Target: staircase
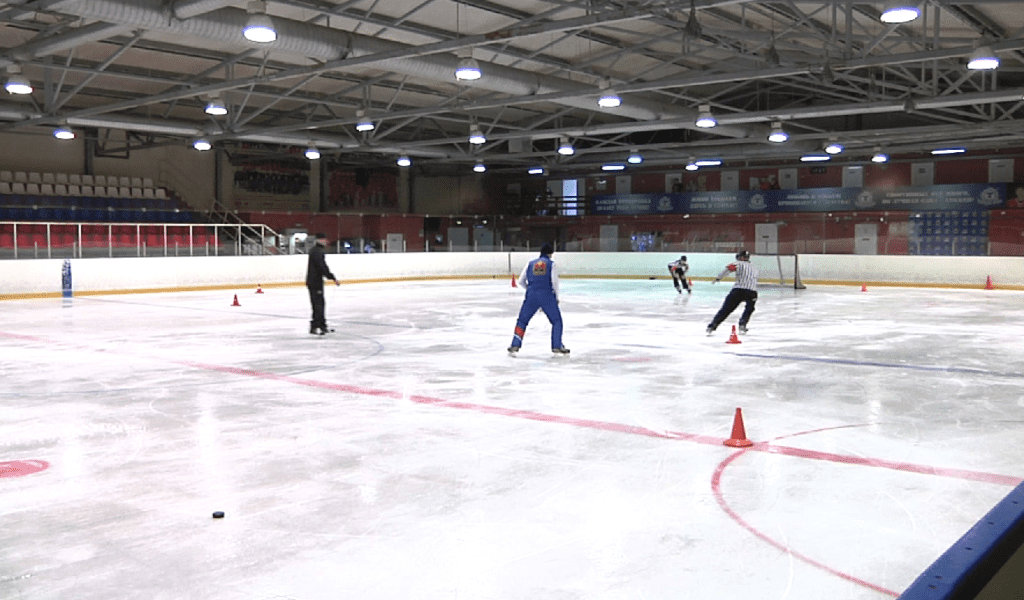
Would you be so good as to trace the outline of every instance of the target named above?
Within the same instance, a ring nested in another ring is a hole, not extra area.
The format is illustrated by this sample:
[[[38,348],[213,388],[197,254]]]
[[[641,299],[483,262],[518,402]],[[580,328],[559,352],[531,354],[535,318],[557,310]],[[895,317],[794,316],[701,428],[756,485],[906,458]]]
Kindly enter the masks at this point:
[[[237,255],[267,255],[280,254],[280,235],[272,229],[262,224],[250,224],[238,217],[236,213],[228,209],[218,201],[214,200],[207,214],[207,222],[215,226],[219,238],[225,242],[231,242]],[[266,241],[268,237],[274,237],[274,243],[268,245]]]

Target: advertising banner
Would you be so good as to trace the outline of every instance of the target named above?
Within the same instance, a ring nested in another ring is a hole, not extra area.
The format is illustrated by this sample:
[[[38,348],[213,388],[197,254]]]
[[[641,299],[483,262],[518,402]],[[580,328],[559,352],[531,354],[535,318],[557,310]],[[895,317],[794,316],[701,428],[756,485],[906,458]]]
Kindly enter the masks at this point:
[[[1006,200],[1006,183],[964,184],[893,188],[820,188],[785,190],[767,190],[610,195],[593,197],[590,214],[603,215],[685,214],[858,211],[862,210],[930,211],[939,210],[976,211],[1004,207]]]

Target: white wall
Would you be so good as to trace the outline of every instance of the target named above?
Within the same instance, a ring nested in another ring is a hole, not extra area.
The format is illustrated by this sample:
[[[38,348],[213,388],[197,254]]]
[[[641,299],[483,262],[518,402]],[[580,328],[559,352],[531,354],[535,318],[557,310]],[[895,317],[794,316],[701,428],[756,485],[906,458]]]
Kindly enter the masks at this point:
[[[84,163],[84,145],[83,136],[79,135],[73,140],[59,140],[53,137],[49,130],[41,128],[37,134],[0,132],[0,144],[5,150],[0,156],[0,170],[35,172],[48,172],[83,173]]]
[[[445,215],[457,215],[474,214],[474,211],[486,212],[481,206],[481,202],[484,197],[483,178],[480,174],[474,173],[456,177],[428,176],[418,175],[413,178],[413,199],[416,214]]]
[[[304,281],[307,257],[303,255],[264,257],[162,257],[71,260],[75,294],[145,291],[183,291],[193,289],[251,289],[257,286],[299,285]],[[1024,257],[943,257],[899,256],[804,255],[800,256],[800,275],[805,284],[825,283],[881,285],[925,285],[983,288],[990,275],[996,288],[1024,290]],[[535,252],[507,253],[432,253],[327,255],[327,263],[341,281],[353,282],[418,278],[485,277],[504,278],[519,274],[527,262],[539,255]],[[674,253],[557,253],[553,256],[564,277],[668,278],[667,264],[680,257]],[[0,262],[0,299],[61,295],[62,259],[46,260],[8,260]],[[711,279],[734,259],[732,254],[689,253],[692,279]],[[777,259],[772,256],[754,256],[751,260],[760,267],[765,282],[778,272]],[[784,265],[792,264],[792,258],[783,257]],[[791,281],[792,275],[786,268],[785,277]]]
[[[132,150],[128,158],[93,157],[94,174],[146,178],[150,178],[159,186],[169,187],[183,197],[194,209],[203,210],[208,209],[214,196],[215,178],[214,152],[197,152],[186,144],[162,147]],[[5,150],[0,156],[0,170],[83,174],[85,165],[85,145],[83,131],[77,130],[78,136],[73,140],[58,140],[51,135],[49,128],[42,128],[38,134],[0,133],[0,144]],[[115,146],[125,141],[116,137],[108,143]]]

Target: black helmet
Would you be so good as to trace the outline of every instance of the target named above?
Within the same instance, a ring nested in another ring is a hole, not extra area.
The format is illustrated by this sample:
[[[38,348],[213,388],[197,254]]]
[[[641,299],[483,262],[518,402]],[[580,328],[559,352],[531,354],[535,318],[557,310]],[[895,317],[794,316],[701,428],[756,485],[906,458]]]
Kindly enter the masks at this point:
[[[735,256],[736,259],[740,260],[749,259],[750,255],[748,251],[744,250],[740,250],[742,251],[737,252]]]
[[[549,256],[553,253],[553,249],[552,244],[546,243],[542,246],[540,251],[541,255]]]
[[[682,256],[681,256],[680,260],[685,262],[687,259],[688,258],[684,255]]]

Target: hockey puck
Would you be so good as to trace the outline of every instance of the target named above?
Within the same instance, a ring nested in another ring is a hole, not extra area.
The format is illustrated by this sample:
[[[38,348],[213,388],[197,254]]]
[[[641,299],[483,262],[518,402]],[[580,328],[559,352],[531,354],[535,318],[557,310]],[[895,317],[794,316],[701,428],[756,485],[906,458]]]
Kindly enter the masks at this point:
[[[219,519],[224,518],[225,514],[221,511],[216,511],[212,513],[212,517],[216,519]]]

